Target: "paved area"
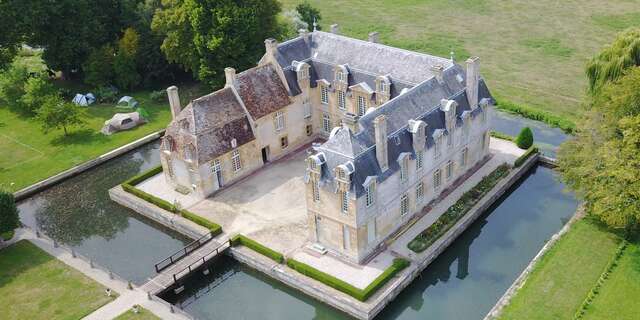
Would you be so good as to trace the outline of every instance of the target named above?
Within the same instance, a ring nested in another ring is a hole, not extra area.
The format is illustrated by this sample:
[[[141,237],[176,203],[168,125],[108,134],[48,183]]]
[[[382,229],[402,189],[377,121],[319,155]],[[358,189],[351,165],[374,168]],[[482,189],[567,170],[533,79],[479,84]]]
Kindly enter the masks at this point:
[[[202,199],[189,195],[185,195],[174,191],[172,187],[167,184],[163,173],[160,173],[142,182],[136,186],[136,188],[160,198],[166,200],[170,203],[175,203],[176,201],[185,208],[193,205]]]

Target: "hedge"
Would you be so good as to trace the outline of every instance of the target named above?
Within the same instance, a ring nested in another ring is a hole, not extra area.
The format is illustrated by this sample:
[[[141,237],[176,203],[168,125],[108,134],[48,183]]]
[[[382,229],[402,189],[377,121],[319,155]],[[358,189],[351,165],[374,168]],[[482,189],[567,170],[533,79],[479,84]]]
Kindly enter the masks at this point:
[[[538,148],[534,146],[532,146],[523,154],[515,160],[514,165],[514,167],[519,167],[533,154],[538,152]]]
[[[505,164],[504,163],[482,179],[480,182],[471,189],[462,195],[462,197],[444,213],[431,225],[424,230],[408,243],[407,247],[411,250],[417,253],[424,251],[451,228],[490,190],[505,176],[509,173],[509,167]]]
[[[222,227],[215,223],[184,209],[180,211],[181,216],[193,222],[210,230],[213,236],[216,236],[222,233]]]
[[[551,126],[559,128],[566,133],[570,134],[574,132],[577,126],[571,120],[554,115],[544,111],[538,110],[528,106],[515,104],[515,103],[501,99],[496,99],[496,108],[505,111],[518,114],[526,118],[543,122]]]
[[[259,243],[252,239],[240,234],[238,234],[231,239],[231,244],[234,246],[239,245],[243,245],[279,263],[284,263],[285,259],[283,254],[267,247]]]
[[[491,131],[490,134],[490,136],[496,138],[509,141],[514,141],[515,139],[516,138],[512,136],[498,131]]]
[[[162,166],[158,166],[139,174],[125,181],[124,184],[128,184],[132,186],[134,186],[147,179],[163,171]]]
[[[365,301],[378,290],[386,284],[391,278],[411,264],[407,260],[399,258],[394,259],[392,265],[388,268],[365,288],[364,289],[360,289],[348,283],[333,276],[316,269],[308,265],[290,258],[285,261],[289,267],[304,275],[308,276],[316,280],[353,297],[360,301]]]

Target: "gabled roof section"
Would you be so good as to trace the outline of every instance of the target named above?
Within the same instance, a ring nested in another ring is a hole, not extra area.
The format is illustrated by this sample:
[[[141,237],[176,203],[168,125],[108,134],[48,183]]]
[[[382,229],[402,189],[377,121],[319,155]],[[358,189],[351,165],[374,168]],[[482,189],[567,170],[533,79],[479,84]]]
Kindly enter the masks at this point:
[[[197,134],[210,129],[220,127],[225,124],[241,118],[245,118],[246,114],[236,97],[232,89],[227,87],[210,94],[204,96],[192,101],[190,105],[192,109],[195,133]]]
[[[351,131],[346,127],[338,127],[334,128],[335,133],[330,136],[329,140],[320,146],[320,149],[329,150],[334,153],[338,153],[348,158],[353,159],[360,153],[364,150],[362,146],[359,142],[355,140]]]
[[[287,106],[291,103],[288,93],[277,72],[271,64],[255,67],[238,74],[236,78],[235,87],[240,97],[251,117],[256,120]]]

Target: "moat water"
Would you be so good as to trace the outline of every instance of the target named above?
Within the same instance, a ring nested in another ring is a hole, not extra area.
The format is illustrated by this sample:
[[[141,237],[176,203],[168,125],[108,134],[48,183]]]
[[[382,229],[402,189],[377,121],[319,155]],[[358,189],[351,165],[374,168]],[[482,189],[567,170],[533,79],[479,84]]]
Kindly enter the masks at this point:
[[[552,170],[538,166],[516,187],[463,234],[379,315],[378,319],[481,319],[515,279],[552,234],[558,231],[575,210],[577,203],[572,194],[562,192],[564,187]],[[19,203],[22,222],[73,248],[78,252],[137,284],[143,283],[154,274],[153,264],[186,244],[188,239],[111,201],[107,193],[108,189],[135,175],[159,164],[158,141],[144,146],[70,179]],[[182,304],[187,312],[200,319],[348,319],[348,316],[229,258],[224,257],[214,264],[212,273],[208,276],[197,274],[187,283],[186,290],[180,295],[163,297],[173,303]],[[554,155],[556,147],[567,137],[562,132],[534,121],[498,112],[494,119],[494,129],[515,136],[523,126],[532,127],[537,144],[542,144],[546,154]]]

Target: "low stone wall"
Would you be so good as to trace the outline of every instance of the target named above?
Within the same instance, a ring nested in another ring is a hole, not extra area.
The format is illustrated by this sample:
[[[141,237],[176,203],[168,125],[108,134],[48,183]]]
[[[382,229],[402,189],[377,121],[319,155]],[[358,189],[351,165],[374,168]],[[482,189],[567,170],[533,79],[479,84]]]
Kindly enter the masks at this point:
[[[139,213],[144,216],[174,230],[190,238],[195,239],[199,238],[210,231],[195,223],[180,216],[165,210],[138,197],[123,190],[119,185],[109,190],[109,195],[112,200]]]
[[[19,201],[31,196],[47,188],[63,181],[114,158],[155,140],[163,136],[165,130],[161,130],[110,151],[95,158],[50,177],[46,179],[24,188],[14,193],[15,201]]]

